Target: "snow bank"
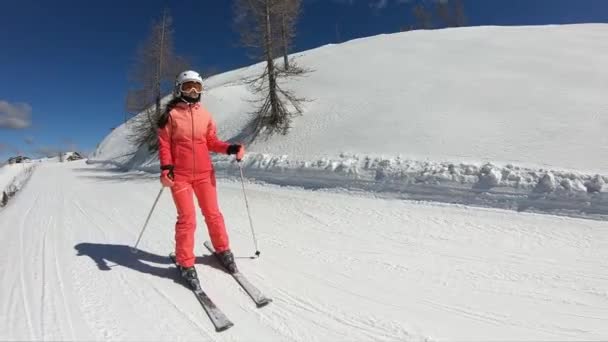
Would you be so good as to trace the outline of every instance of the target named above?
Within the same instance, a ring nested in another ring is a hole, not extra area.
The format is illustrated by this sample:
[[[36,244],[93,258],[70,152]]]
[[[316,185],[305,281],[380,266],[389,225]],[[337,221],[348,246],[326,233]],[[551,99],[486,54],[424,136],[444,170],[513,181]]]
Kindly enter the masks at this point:
[[[537,170],[523,168],[511,165],[500,166],[489,163],[483,165],[422,161],[393,158],[342,155],[337,159],[321,159],[314,161],[302,161],[290,160],[287,156],[253,155],[244,160],[244,168],[251,170],[258,170],[273,173],[314,174],[318,177],[330,177],[343,180],[350,179],[381,183],[392,183],[401,185],[414,184],[428,184],[439,185],[447,183],[469,185],[478,189],[489,190],[493,188],[513,188],[538,193],[547,193],[564,191],[593,193],[601,192],[608,179],[608,177],[581,173],[541,169]],[[223,158],[215,158],[217,168],[234,168],[234,163],[231,159]]]
[[[23,172],[34,165],[30,163],[24,163],[22,164],[8,164],[0,167],[0,192],[4,189],[9,186],[18,175]]]
[[[283,156],[261,155],[249,155],[243,161],[241,166],[248,178],[275,184],[316,189],[339,188],[349,190],[371,191],[382,197],[394,197],[413,200],[435,201],[536,212],[541,212],[580,217],[594,217],[608,220],[608,177],[577,172],[545,169],[530,169],[512,165],[451,163],[410,160],[399,158],[342,155],[336,159],[321,159],[314,161],[295,161]],[[239,166],[234,160],[222,157],[214,159],[219,174],[234,177],[239,177]]]
[[[0,169],[0,207],[4,207],[8,202],[8,200],[24,187],[27,182],[33,173],[38,163],[25,163],[23,164],[18,164],[6,165]]]

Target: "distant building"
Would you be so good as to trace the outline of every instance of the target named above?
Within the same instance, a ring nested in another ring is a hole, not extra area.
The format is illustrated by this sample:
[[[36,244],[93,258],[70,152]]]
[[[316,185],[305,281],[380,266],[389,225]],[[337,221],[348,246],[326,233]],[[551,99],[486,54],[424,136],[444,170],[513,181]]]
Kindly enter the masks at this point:
[[[30,162],[31,161],[30,158],[23,156],[16,156],[8,159],[8,164],[13,164]]]
[[[66,157],[66,161],[71,161],[85,159],[77,152],[71,152],[67,158]]]

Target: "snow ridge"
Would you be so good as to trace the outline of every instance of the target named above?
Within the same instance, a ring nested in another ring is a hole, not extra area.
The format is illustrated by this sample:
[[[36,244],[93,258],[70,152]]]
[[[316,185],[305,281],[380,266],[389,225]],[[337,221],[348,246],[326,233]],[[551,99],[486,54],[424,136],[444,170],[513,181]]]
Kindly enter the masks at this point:
[[[392,197],[494,207],[509,209],[545,212],[581,217],[595,217],[608,220],[608,199],[606,186],[607,176],[549,169],[529,169],[510,164],[500,165],[489,163],[479,165],[473,164],[411,160],[394,157],[343,154],[338,158],[325,158],[312,161],[290,159],[286,156],[277,156],[266,154],[253,154],[244,158],[242,166],[248,176],[268,183],[316,189],[337,188],[370,191]],[[234,159],[223,157],[216,157],[214,161],[219,173],[238,177],[238,167]]]
[[[25,185],[31,177],[36,168],[37,164],[32,164],[24,167],[22,171],[18,173],[0,194],[0,207],[5,207],[10,199],[16,195]]]
[[[352,155],[342,154],[337,158],[326,158],[315,160],[294,160],[285,155],[279,156],[268,154],[256,154],[244,160],[247,168],[278,172],[289,170],[294,170],[299,173],[331,173],[335,177],[339,176],[353,179],[378,182],[397,182],[403,184],[439,184],[448,182],[462,184],[470,184],[476,188],[488,190],[497,187],[506,187],[540,193],[548,193],[557,191],[597,193],[601,191],[608,180],[607,176],[585,174],[574,172],[541,169],[537,170],[524,168],[509,164],[502,166],[491,163],[480,165],[460,163],[425,161],[403,159],[399,157],[377,157],[366,155]],[[232,159],[216,158],[218,165],[225,167]]]
[[[301,160],[282,155],[251,153],[244,158],[241,165],[247,178],[276,185],[302,187],[309,189],[341,189],[351,191],[370,191],[385,197],[475,205],[523,211],[541,212],[580,217],[608,219],[608,176],[550,169],[534,169],[516,166],[512,164],[501,165],[494,163],[476,164],[412,160],[399,157],[342,154],[335,158],[326,157],[314,160]],[[108,161],[89,159],[88,164],[107,164],[126,171],[159,172],[159,163],[156,157],[143,158],[140,152],[131,158],[115,159]],[[231,157],[215,154],[213,161],[219,176],[240,177],[238,163]]]

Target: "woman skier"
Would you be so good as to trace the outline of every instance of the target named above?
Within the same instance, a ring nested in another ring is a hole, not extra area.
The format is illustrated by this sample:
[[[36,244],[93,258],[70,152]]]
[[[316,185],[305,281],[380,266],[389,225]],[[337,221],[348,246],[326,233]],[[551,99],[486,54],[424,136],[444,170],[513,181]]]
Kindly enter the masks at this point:
[[[193,195],[197,197],[198,205],[202,211],[211,241],[222,265],[232,274],[237,271],[233,255],[230,250],[224,219],[218,205],[215,172],[211,161],[210,152],[236,155],[237,161],[241,160],[245,152],[244,146],[239,144],[229,144],[219,139],[216,134],[216,125],[210,114],[200,103],[203,86],[202,78],[196,71],[183,71],[176,77],[174,97],[168,104],[166,110],[159,120],[158,138],[161,173],[160,180],[163,186],[170,188],[177,211],[177,221],[175,225],[176,261],[182,277],[189,281],[198,280],[195,268],[194,242],[196,223],[196,215]]]

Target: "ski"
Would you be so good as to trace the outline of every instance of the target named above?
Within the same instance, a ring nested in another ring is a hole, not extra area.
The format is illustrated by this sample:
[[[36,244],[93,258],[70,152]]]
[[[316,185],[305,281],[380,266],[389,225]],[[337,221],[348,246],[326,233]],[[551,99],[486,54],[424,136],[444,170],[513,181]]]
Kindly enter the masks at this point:
[[[258,308],[262,307],[273,301],[264,295],[257,287],[250,283],[246,277],[239,271],[235,272],[237,273],[231,274],[228,272],[251,298],[255,303]],[[205,241],[204,245],[217,259],[217,255],[210,241]]]
[[[206,312],[214,326],[217,332],[220,332],[228,329],[234,325],[225,315],[215,304],[211,299],[203,290],[200,285],[200,281],[197,281],[196,284],[188,284],[188,286],[193,292],[201,305]],[[179,267],[176,261],[175,256],[172,252],[169,256],[178,269],[179,271]],[[180,280],[184,283],[184,278],[183,280],[180,276]]]

